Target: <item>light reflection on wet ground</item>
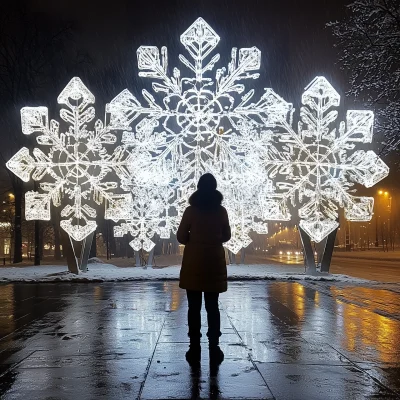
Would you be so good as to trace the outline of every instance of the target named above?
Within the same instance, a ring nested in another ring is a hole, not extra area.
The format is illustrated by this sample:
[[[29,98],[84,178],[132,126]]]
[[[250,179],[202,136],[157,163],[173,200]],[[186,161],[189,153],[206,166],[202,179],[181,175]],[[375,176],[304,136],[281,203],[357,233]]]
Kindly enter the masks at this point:
[[[222,329],[221,347],[225,353],[225,360],[217,373],[209,369],[205,330],[203,326],[202,365],[201,371],[191,371],[184,360],[184,354],[187,349],[186,304],[185,292],[178,287],[178,282],[153,282],[90,284],[12,284],[0,286],[0,397],[6,399],[96,399],[220,398],[333,399],[397,398],[400,390],[400,294],[377,287],[371,288],[319,282],[300,283],[287,281],[232,282],[228,292],[222,295],[220,304]],[[203,310],[203,324],[207,318]]]

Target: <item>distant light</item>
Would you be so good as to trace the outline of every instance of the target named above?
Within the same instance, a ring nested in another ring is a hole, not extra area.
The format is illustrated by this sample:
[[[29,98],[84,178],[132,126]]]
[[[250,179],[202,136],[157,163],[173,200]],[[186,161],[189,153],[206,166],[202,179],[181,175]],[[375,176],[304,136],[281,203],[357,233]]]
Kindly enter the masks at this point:
[[[284,253],[281,251],[278,253],[281,255]]]

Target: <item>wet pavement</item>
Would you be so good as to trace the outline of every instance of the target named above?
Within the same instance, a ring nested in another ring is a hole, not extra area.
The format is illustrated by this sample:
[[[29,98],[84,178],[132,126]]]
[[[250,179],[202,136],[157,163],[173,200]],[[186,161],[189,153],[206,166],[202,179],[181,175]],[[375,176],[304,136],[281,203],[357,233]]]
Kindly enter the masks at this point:
[[[191,370],[184,357],[188,344],[186,320],[187,304],[184,291],[178,288],[178,282],[135,282],[91,284],[9,284],[0,286],[0,399],[8,399],[164,399],[213,398],[236,399],[400,399],[400,294],[378,286],[368,287],[323,282],[251,281],[230,283],[229,291],[220,296],[222,333],[221,346],[226,358],[217,371],[210,370],[204,325],[201,370]],[[203,309],[203,325],[207,319]]]

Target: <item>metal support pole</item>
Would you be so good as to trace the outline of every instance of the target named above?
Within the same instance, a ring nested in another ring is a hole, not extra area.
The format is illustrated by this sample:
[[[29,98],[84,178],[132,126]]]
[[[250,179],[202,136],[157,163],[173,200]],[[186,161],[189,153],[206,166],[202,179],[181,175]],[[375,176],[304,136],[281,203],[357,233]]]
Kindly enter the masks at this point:
[[[34,226],[35,246],[34,265],[36,266],[40,265],[40,247],[41,249],[40,242],[40,221],[36,220],[35,219]]]
[[[247,248],[242,248],[241,251],[241,257],[240,264],[244,264],[246,249]]]
[[[95,234],[95,232],[93,232],[90,234],[83,240],[82,245],[80,261],[80,270],[83,272],[87,272],[87,266],[91,248],[93,243],[93,238]]]
[[[312,247],[310,238],[306,232],[300,227],[299,228],[299,232],[303,247],[304,256],[305,268],[305,272],[308,274],[312,275],[316,275],[316,268],[313,249]]]
[[[228,266],[230,263],[230,261],[228,251],[226,248],[227,247],[224,247],[225,261]]]
[[[106,257],[108,261],[110,258],[109,240],[109,222],[107,219],[105,223],[106,225]]]
[[[63,253],[65,254],[67,261],[68,268],[69,272],[76,274],[79,274],[78,260],[76,258],[72,240],[68,234],[62,229],[60,231],[62,243],[63,243]]]
[[[148,267],[153,267],[154,251],[155,246],[154,248],[153,246],[153,248],[150,252],[148,257],[147,264]]]
[[[77,257],[75,249],[74,242],[68,234],[63,230],[61,230],[61,237],[63,245],[63,252],[66,256],[67,261],[68,269],[71,273],[78,274],[81,272],[87,272],[87,265],[91,246],[93,241],[94,231],[82,241],[81,246],[80,258]]]
[[[135,267],[141,267],[141,264],[140,251],[135,251]]]
[[[334,245],[338,229],[337,227],[336,229],[329,234],[326,240],[324,249],[321,261],[321,272],[324,272],[329,273],[332,258],[334,247]]]
[[[229,260],[230,260],[230,264],[236,264],[236,259],[235,255],[232,251],[228,250]]]

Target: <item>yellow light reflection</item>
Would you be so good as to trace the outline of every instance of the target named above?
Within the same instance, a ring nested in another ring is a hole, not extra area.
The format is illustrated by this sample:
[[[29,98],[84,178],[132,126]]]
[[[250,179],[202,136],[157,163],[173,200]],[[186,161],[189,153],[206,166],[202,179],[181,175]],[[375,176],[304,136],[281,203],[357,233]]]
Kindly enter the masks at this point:
[[[2,312],[1,311],[2,316],[0,318],[0,331],[2,336],[6,336],[14,331],[16,327],[15,322],[15,305],[14,284],[3,285],[0,292],[0,304]]]
[[[96,286],[94,289],[94,299],[97,301],[101,300],[103,295],[103,288],[100,286]]]
[[[384,292],[379,298],[383,295],[389,302],[385,304],[395,304],[397,297],[395,294],[388,291],[381,291],[365,288],[347,288],[343,289],[331,288],[331,292],[336,299],[338,305],[337,314],[339,320],[337,324],[338,328],[342,329],[343,347],[350,351],[356,350],[363,352],[376,352],[376,358],[383,362],[393,362],[393,354],[397,351],[400,341],[400,322],[379,314],[374,310],[376,306],[371,303],[373,299],[378,297],[376,292]],[[361,302],[364,304],[359,305],[348,303],[348,301]],[[380,310],[386,306],[379,304]],[[341,300],[345,298],[346,302]],[[372,311],[369,307],[373,307]],[[388,299],[391,298],[392,302]]]
[[[164,282],[163,287],[163,291],[166,293],[171,293],[171,296],[169,310],[172,311],[176,311],[180,306],[182,302],[182,295],[183,297],[185,293],[186,292],[179,288],[179,284],[176,282]]]
[[[271,293],[277,300],[296,313],[301,323],[303,319],[305,312],[305,290],[303,285],[299,283],[295,282],[280,282],[278,283],[274,283],[271,288]]]

